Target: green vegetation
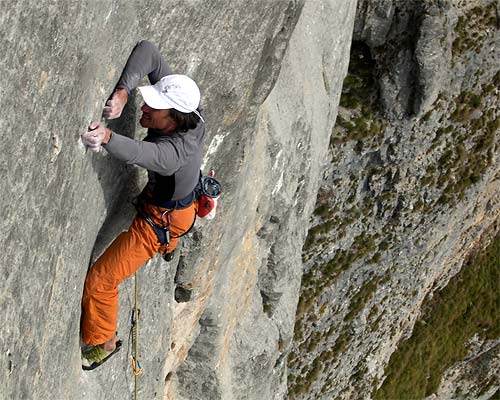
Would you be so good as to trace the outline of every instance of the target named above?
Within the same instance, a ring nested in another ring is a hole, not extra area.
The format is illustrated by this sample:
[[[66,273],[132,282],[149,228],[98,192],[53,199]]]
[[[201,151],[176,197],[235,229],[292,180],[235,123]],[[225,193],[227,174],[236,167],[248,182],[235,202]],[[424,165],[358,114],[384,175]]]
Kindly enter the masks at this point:
[[[385,240],[381,242],[380,241],[378,249],[381,251],[384,251],[388,249],[389,245],[390,244],[386,241],[388,240]]]
[[[358,150],[362,147],[362,143],[368,139],[375,138],[381,139],[383,131],[385,127],[384,121],[380,117],[380,111],[378,105],[377,85],[373,75],[375,64],[371,57],[370,52],[367,46],[360,42],[353,42],[351,49],[349,69],[343,84],[342,93],[340,100],[340,106],[350,109],[352,117],[348,120],[339,115],[337,118],[336,126],[341,128],[342,134],[336,136],[333,132],[330,143],[333,147],[336,144],[354,140],[359,142]]]
[[[346,329],[344,329],[339,336],[331,350],[331,353],[329,354],[330,360],[334,360],[341,352],[345,351],[351,340],[351,336],[347,333]]]
[[[304,244],[304,250],[306,251],[311,248],[312,245],[318,242],[318,238],[322,235],[330,233],[330,231],[340,223],[340,218],[336,218],[326,219],[329,211],[326,205],[325,207],[325,211],[321,211],[325,216],[326,221],[323,222],[313,227],[308,231],[308,235]]]
[[[299,309],[298,314],[301,314],[301,302],[307,302],[311,295],[319,293],[325,288],[331,286],[339,274],[347,269],[356,261],[360,259],[365,258],[377,248],[375,240],[376,235],[370,235],[363,233],[355,238],[351,247],[347,250],[339,250],[332,259],[325,264],[313,267],[303,275],[302,284],[302,295],[299,304]]]
[[[342,192],[349,191],[343,204],[333,188],[319,193],[314,214],[319,223],[310,229],[303,250],[303,262],[307,262],[313,253],[344,237],[350,226],[368,231],[355,238],[350,248],[337,250],[330,261],[313,265],[304,273],[294,329],[295,350],[289,354],[288,399],[299,398],[310,391],[312,384],[321,386],[321,394],[333,389],[327,373],[351,343],[350,324],[369,303],[377,289],[387,277],[373,277],[351,293],[352,298],[343,322],[320,330],[326,320],[336,313],[324,299],[320,300],[322,293],[333,285],[341,273],[353,267],[353,263],[379,263],[384,253],[394,245],[394,237],[389,228],[398,222],[394,216],[383,230],[383,238],[369,232],[370,218],[377,210],[377,217],[390,216],[397,206],[398,194],[395,190],[387,190],[367,196],[360,189],[366,180],[376,188],[385,180],[398,182],[383,167],[379,170],[367,170],[350,177],[351,185],[346,189],[344,181],[334,183],[342,186]],[[470,90],[453,97],[442,93],[431,110],[422,116],[422,124],[430,130],[434,129],[434,122],[439,121],[439,126],[426,158],[432,160],[421,180],[422,186],[431,186],[435,191],[431,197],[417,199],[413,210],[423,212],[437,205],[453,206],[465,195],[467,188],[479,181],[491,166],[498,143],[499,120],[497,110],[493,107],[495,92],[500,84],[500,73],[480,88],[479,84],[482,72],[477,71]],[[395,353],[386,372],[388,377],[375,398],[422,398],[436,387],[444,370],[466,352],[464,345],[472,333],[467,327],[475,327],[473,331],[488,335],[491,321],[481,324],[478,309],[487,307],[488,298],[482,294],[479,281],[473,288],[463,283],[471,278],[462,277],[462,283],[451,290],[452,283],[425,305],[424,323],[417,323],[413,337],[399,346],[401,350]],[[331,147],[348,142],[357,154],[381,144],[386,124],[380,110],[377,84],[374,78],[375,64],[365,44],[353,42],[349,70],[343,86],[340,102],[341,108],[330,142]],[[480,49],[488,32],[474,32],[474,18],[478,18],[480,28],[493,23],[491,6],[477,8],[458,20],[452,56]],[[376,332],[385,321],[384,310],[374,305],[368,314],[366,331]],[[364,376],[366,366],[359,364],[353,381]],[[393,337],[400,331],[395,325],[390,332]],[[456,298],[450,300],[446,291],[455,292]],[[418,382],[417,393],[412,390],[414,382]],[[476,298],[481,298],[477,305],[470,300]],[[443,309],[431,313],[434,307]],[[391,389],[395,384],[401,389]],[[327,91],[327,80],[323,74]],[[495,307],[498,316],[498,302]]]
[[[357,387],[360,381],[362,381],[364,376],[365,376],[368,371],[368,368],[365,360],[361,360],[357,365],[354,370],[353,373],[350,378],[351,384],[355,387]]]
[[[379,328],[381,320],[385,313],[385,311],[382,312],[379,316],[374,319],[373,320],[376,311],[379,311],[377,310],[372,311],[369,316],[370,326],[370,331],[373,332],[377,332]]]
[[[455,27],[455,38],[452,47],[452,52],[453,58],[468,51],[474,51],[479,52],[484,40],[488,34],[488,27],[494,30],[497,29],[498,21],[496,14],[496,4],[492,1],[490,4],[484,7],[477,7],[470,9],[465,15],[460,16]]]
[[[329,209],[328,204],[323,204],[319,206],[314,210],[314,214],[323,218],[326,218],[330,216],[331,212],[330,207]]]
[[[344,119],[340,114],[337,119],[337,125],[345,129],[345,136],[339,137],[332,137],[332,144],[350,141],[353,140],[362,141],[365,139],[378,136],[382,131],[384,126],[380,120],[368,118],[362,116],[356,117],[349,121]]]
[[[340,272],[350,267],[353,262],[361,258],[365,258],[377,249],[376,241],[377,235],[362,234],[357,236],[349,250],[340,250],[331,261],[304,274],[294,331],[294,343],[300,343],[297,350],[297,354],[311,354],[318,350],[320,344],[338,333],[338,336],[333,346],[323,350],[316,356],[313,364],[315,368],[308,364],[304,365],[298,374],[289,376],[288,386],[290,398],[306,393],[313,381],[317,379],[321,366],[329,366],[338,358],[339,354],[346,350],[352,338],[349,332],[348,323],[353,320],[366,305],[375,292],[379,284],[383,284],[389,278],[385,275],[369,279],[352,297],[347,314],[344,318],[344,323],[339,326],[331,325],[327,331],[315,331],[304,338],[305,324],[311,321],[319,321],[329,307],[327,303],[319,305],[317,299],[324,288],[331,285]],[[291,369],[297,370],[300,366],[299,357],[293,351],[288,358],[288,364]],[[373,313],[378,311],[375,307],[369,318],[374,317]],[[334,314],[336,310],[329,311]]]
[[[317,320],[318,319],[319,321],[326,311],[328,307],[328,303],[326,301],[321,307],[318,312]]]
[[[342,236],[346,227],[357,221],[363,214],[356,206],[354,206],[344,211],[343,218],[336,214],[337,209],[330,208],[328,204],[322,204],[315,209],[314,213],[322,218],[322,222],[309,229],[308,234],[303,247],[303,262],[307,261],[307,251],[311,249],[313,245],[321,244],[326,242],[327,236],[331,236],[333,230],[337,229],[339,236]],[[355,189],[353,189],[350,198],[355,196]],[[347,203],[354,201],[347,199]],[[366,210],[364,210],[366,215]]]
[[[361,288],[353,297],[350,302],[348,314],[344,318],[344,322],[349,322],[357,316],[358,314],[364,307],[370,299],[376,290],[378,284],[377,279],[373,278],[364,284]]]
[[[292,399],[300,395],[307,393],[313,381],[317,379],[323,368],[323,364],[319,358],[316,358],[310,365],[304,366],[307,368],[304,368],[300,375],[295,376],[293,375],[289,375],[288,380],[288,398]]]
[[[495,84],[500,83],[500,71],[493,78],[493,82],[481,87],[479,93],[465,91],[451,100],[455,105],[455,109],[450,118],[449,125],[438,129],[429,151],[437,151],[438,146],[442,148],[442,152],[436,163],[427,167],[426,175],[421,178],[421,185],[426,186],[435,186],[443,189],[442,194],[436,203],[443,205],[447,204],[453,206],[462,198],[469,187],[480,181],[482,176],[492,164],[494,153],[498,140],[498,133],[500,129],[500,119],[493,108],[487,109],[483,100],[494,94]]]
[[[442,190],[441,194],[436,203],[425,205],[429,208],[439,205],[455,206],[458,201],[462,200],[468,188],[479,182],[492,163],[495,150],[498,145],[498,133],[500,129],[500,120],[498,112],[494,106],[488,106],[498,104],[498,96],[496,91],[500,84],[500,71],[495,76],[482,85],[476,83],[473,90],[466,90],[456,96],[447,99],[444,94],[440,94],[435,104],[434,109],[445,107],[452,109],[448,121],[441,121],[442,127],[438,129],[428,153],[437,151],[441,152],[436,164],[428,166],[426,173],[421,179],[421,185],[426,186],[433,186]],[[480,52],[483,47],[485,38],[497,29],[499,22],[496,12],[496,2],[492,2],[485,6],[472,8],[464,15],[459,17],[455,29],[455,38],[452,49],[454,57],[470,51]],[[478,82],[484,71],[478,69],[474,75],[474,81]],[[433,109],[423,117],[423,121],[429,118]],[[421,207],[422,203],[416,204]]]
[[[455,110],[451,115],[451,119],[453,122],[460,123],[467,122],[471,113],[480,107],[482,102],[480,94],[475,94],[469,91],[463,91],[460,95],[456,97],[455,102],[456,105]]]
[[[305,364],[298,375],[288,375],[288,398],[291,399],[295,398],[300,395],[308,392],[311,385],[314,381],[318,379],[320,373],[327,367],[332,364],[339,354],[346,349],[351,340],[351,336],[347,332],[345,328],[340,334],[332,348],[323,351],[309,364]],[[294,355],[288,357],[289,366],[297,367],[295,354],[290,353]]]
[[[387,377],[380,389],[374,392],[374,399],[404,399],[423,398],[430,395],[436,391],[445,370],[466,356],[468,340],[476,334],[483,338],[493,339],[500,337],[500,300],[498,291],[500,279],[500,235],[497,235],[485,249],[468,258],[459,273],[453,277],[445,288],[425,301],[421,320],[416,323],[411,337],[400,344],[398,349],[392,356],[385,372]]]
[[[492,395],[494,396],[490,397],[490,400],[500,400],[500,389],[496,389],[498,390]]]
[[[308,364],[303,367],[299,374],[289,375],[289,394],[290,398],[306,393],[312,383],[317,377],[323,367],[332,364],[339,354],[346,349],[351,340],[351,336],[348,332],[347,323],[337,327],[333,325],[326,331],[316,331],[304,337],[307,333],[305,327],[311,323],[317,321],[324,315],[328,308],[328,303],[318,303],[319,296],[326,288],[330,287],[341,272],[347,270],[356,261],[362,259],[369,260],[373,253],[380,255],[377,251],[379,247],[377,243],[378,235],[371,235],[363,233],[355,238],[350,248],[346,250],[339,250],[330,261],[322,265],[315,265],[303,275],[301,291],[294,330],[294,342],[299,343],[297,353],[302,354],[310,354],[318,350],[320,344],[340,331],[334,345],[320,353],[315,359],[312,366]],[[387,278],[385,277],[373,278],[366,282],[352,298],[349,309],[344,321],[348,322],[354,319],[364,307],[373,295],[379,283]],[[288,358],[289,367],[295,370],[301,366],[298,355],[292,352]],[[335,313],[335,310],[330,310],[330,313]]]

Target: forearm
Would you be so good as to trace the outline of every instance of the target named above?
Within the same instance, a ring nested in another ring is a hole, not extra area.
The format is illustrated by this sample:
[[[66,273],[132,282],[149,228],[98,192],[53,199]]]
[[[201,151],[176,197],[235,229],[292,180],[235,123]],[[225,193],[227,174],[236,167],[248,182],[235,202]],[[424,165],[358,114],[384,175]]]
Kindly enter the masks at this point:
[[[142,141],[137,141],[127,137],[112,132],[105,146],[106,150],[114,157],[129,164],[134,164],[163,175],[172,175],[179,167],[179,158],[177,153],[172,146],[167,143],[159,144]]]
[[[155,45],[148,41],[141,41],[133,49],[128,59],[116,88],[123,88],[129,93],[138,86],[139,82],[147,75],[151,83],[154,84],[164,76],[172,74],[171,69],[162,57]]]

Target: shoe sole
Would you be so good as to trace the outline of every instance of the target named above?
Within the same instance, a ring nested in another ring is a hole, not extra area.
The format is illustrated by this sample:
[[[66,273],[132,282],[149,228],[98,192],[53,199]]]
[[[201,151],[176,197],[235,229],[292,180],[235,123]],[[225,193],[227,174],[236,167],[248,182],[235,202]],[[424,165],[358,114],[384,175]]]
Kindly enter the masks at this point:
[[[122,345],[122,341],[120,340],[119,339],[116,343],[116,347],[114,351],[112,352],[101,361],[92,363],[90,366],[83,366],[82,364],[82,369],[85,370],[92,370],[98,367],[108,360],[109,358],[115,354],[121,349]]]

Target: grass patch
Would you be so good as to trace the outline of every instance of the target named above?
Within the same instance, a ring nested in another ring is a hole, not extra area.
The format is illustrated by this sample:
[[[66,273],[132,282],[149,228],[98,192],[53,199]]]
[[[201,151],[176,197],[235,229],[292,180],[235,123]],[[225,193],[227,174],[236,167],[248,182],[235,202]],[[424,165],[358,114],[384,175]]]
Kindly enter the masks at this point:
[[[500,234],[485,249],[467,259],[462,269],[442,291],[434,293],[433,298],[425,301],[421,320],[417,322],[411,337],[400,344],[396,352],[392,355],[385,372],[387,377],[382,386],[374,394],[374,399],[409,399],[427,397],[437,390],[443,374],[448,368],[465,357],[467,353],[467,341],[477,333],[484,338],[492,339],[500,337],[500,301],[498,292],[500,256]]]
[[[451,100],[455,107],[447,126],[438,129],[429,151],[435,151],[439,148],[441,153],[434,163],[427,166],[426,173],[419,179],[422,187],[434,186],[442,191],[436,203],[438,205],[448,205],[453,208],[463,198],[468,188],[479,182],[492,164],[495,150],[498,143],[498,132],[500,128],[500,120],[494,110],[486,107],[484,100],[489,96],[494,101],[498,99],[491,89],[491,84],[487,84],[480,87],[478,93],[467,91],[462,92]],[[494,83],[500,79],[498,72],[493,78]],[[471,118],[472,113],[479,113],[475,117]]]
[[[496,14],[496,7],[495,2],[491,2],[490,4],[484,7],[475,7],[470,10],[464,15],[459,17],[455,29],[455,38],[452,45],[452,54],[454,58],[468,51],[474,51],[479,52],[484,40],[488,34],[488,28],[493,29],[497,29],[498,20]]]
[[[318,216],[323,218],[327,218],[331,215],[331,211],[328,205],[329,204],[321,204],[323,205],[319,205],[314,211],[314,214]]]
[[[305,371],[301,371],[301,375],[295,376],[291,379],[289,376],[288,385],[288,398],[293,399],[305,394],[308,393],[310,387],[313,382],[317,380],[323,369],[323,365],[322,361],[317,357],[310,365],[306,366]]]
[[[331,285],[339,274],[347,269],[356,261],[365,257],[376,249],[376,243],[373,235],[362,233],[355,238],[353,243],[348,250],[339,250],[331,260],[319,268],[320,274],[319,278],[315,284],[320,285],[321,288],[327,287]]]
[[[355,318],[358,314],[365,306],[370,299],[377,288],[378,283],[375,277],[370,280],[361,287],[361,288],[353,297],[350,302],[349,306],[349,310],[344,318],[344,322],[349,322]]]

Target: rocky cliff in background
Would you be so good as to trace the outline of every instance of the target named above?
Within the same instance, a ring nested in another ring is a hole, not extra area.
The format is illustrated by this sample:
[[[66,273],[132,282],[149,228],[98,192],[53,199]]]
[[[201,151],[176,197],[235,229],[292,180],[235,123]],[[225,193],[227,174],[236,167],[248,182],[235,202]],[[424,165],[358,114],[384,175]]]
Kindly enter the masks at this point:
[[[201,86],[208,123],[206,169],[213,167],[225,190],[218,217],[207,225],[200,222],[175,261],[167,265],[158,257],[142,268],[138,276],[141,317],[139,334],[141,358],[145,373],[139,379],[139,398],[218,399],[281,398],[286,391],[286,358],[290,347],[302,269],[300,253],[314,204],[348,61],[356,3],[347,0],[325,1],[222,2],[188,1],[106,3],[23,1],[4,7],[0,17],[4,51],[1,56],[2,152],[0,163],[4,183],[1,201],[2,279],[1,304],[4,323],[0,329],[2,377],[1,397],[25,399],[72,398],[115,399],[130,398],[135,383],[129,365],[130,346],[125,345],[119,356],[94,372],[84,373],[80,367],[79,326],[81,293],[89,260],[98,255],[120,229],[125,229],[133,211],[129,203],[144,182],[143,172],[112,160],[107,154],[87,154],[77,138],[91,120],[97,119],[135,42],[143,38],[156,42],[175,71],[190,74]],[[126,341],[133,299],[133,279],[121,284],[119,334]],[[138,98],[134,98],[114,129],[139,140],[145,134],[136,124]]]
[[[349,73],[345,80],[337,122],[330,141],[331,164],[326,171],[303,254],[305,264],[293,346],[289,359],[289,397],[304,399],[363,398],[489,398],[499,391],[499,311],[498,244],[490,250],[491,270],[485,265],[467,278],[470,254],[474,259],[478,247],[498,242],[500,203],[500,154],[499,91],[500,27],[498,3],[490,1],[429,1],[367,0],[358,2]],[[445,297],[443,289],[456,274],[459,282],[453,299],[448,298],[441,318],[448,327],[442,330],[420,329],[436,319],[426,311],[429,304]],[[429,346],[430,351],[422,346],[411,354],[411,344],[418,340]],[[466,321],[480,314],[465,327],[454,323],[457,318]],[[476,281],[481,290],[463,292]],[[421,360],[441,356],[434,364]],[[455,306],[463,302],[463,310]]]

